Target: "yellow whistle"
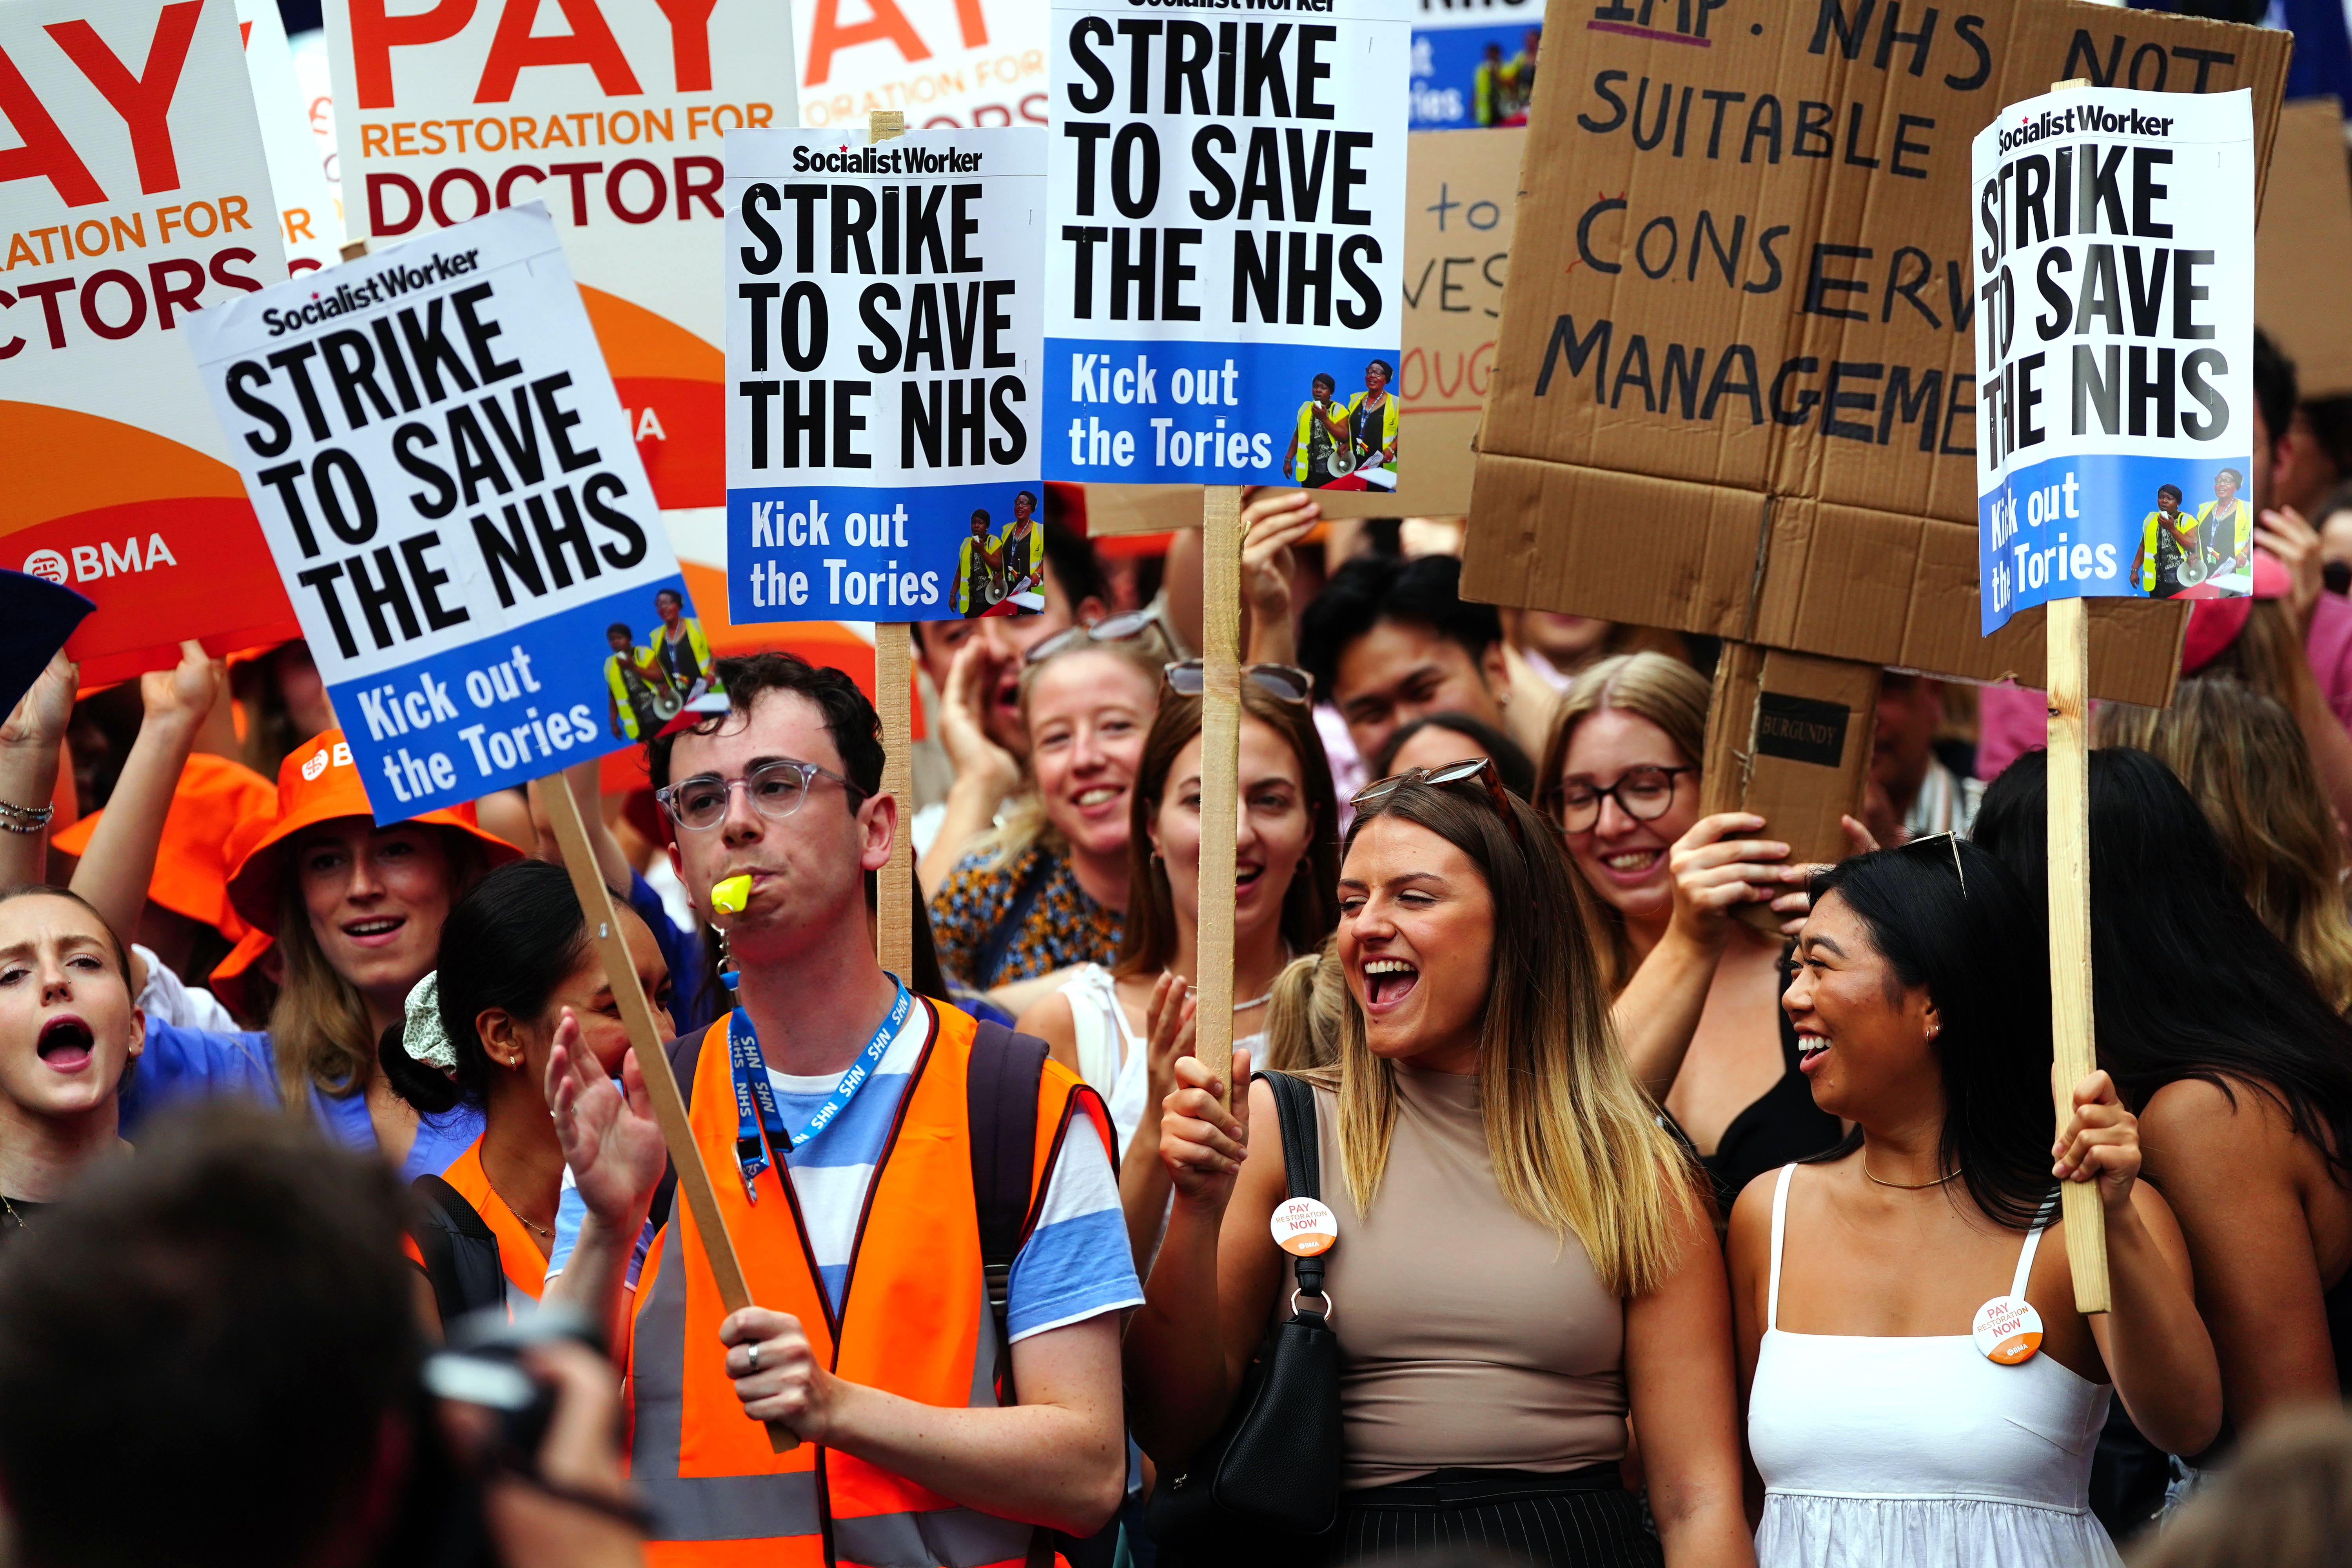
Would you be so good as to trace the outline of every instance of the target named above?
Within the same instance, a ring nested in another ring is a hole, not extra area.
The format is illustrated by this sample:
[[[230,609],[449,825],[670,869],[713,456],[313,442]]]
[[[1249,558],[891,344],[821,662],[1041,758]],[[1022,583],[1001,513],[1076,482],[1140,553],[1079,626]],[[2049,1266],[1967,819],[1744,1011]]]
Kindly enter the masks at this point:
[[[711,889],[711,902],[715,912],[740,913],[745,910],[751,888],[751,877],[748,874],[739,874],[719,881]]]

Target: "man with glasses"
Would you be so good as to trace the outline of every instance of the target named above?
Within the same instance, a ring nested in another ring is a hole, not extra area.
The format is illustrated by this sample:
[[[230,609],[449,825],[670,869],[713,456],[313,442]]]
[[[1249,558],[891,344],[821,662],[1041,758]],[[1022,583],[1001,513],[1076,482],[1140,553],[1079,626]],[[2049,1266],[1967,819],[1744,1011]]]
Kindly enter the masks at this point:
[[[659,1521],[664,1562],[730,1564],[761,1550],[867,1563],[923,1560],[1013,1566],[1031,1552],[1034,1526],[1089,1535],[1117,1509],[1124,1483],[1118,1337],[1121,1311],[1140,1302],[1110,1163],[1107,1112],[1076,1076],[1047,1061],[1036,1083],[1036,1209],[1006,1284],[1003,1349],[982,1283],[971,1155],[976,1025],[961,1011],[910,994],[877,963],[866,916],[866,880],[887,863],[898,803],[879,791],[883,757],[874,710],[845,675],[769,652],[718,664],[730,708],[652,747],[656,795],[677,827],[672,860],[698,908],[726,883],[719,923],[737,978],[737,1011],[672,1050],[730,1234],[757,1306],[729,1315],[682,1214],[670,1215],[646,1263],[628,1340],[635,1480]],[[609,1322],[661,1171],[647,1103],[560,1060],[551,1070],[567,1161],[590,1211],[558,1289]],[[803,1440],[791,1453],[772,1454],[760,1421],[782,1421]],[[995,1372],[1011,1373],[1000,1405]]]

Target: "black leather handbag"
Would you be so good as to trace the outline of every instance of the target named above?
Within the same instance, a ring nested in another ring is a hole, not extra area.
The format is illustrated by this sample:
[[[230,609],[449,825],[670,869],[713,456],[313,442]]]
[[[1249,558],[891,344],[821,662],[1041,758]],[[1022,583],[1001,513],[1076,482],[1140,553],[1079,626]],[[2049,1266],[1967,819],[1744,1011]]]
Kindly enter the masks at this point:
[[[1161,1547],[1192,1563],[1247,1561],[1273,1548],[1304,1547],[1330,1531],[1337,1520],[1342,1472],[1343,1444],[1339,1396],[1340,1351],[1328,1320],[1333,1303],[1321,1292],[1325,1261],[1319,1257],[1292,1258],[1296,1284],[1288,1319],[1268,1329],[1223,1427],[1180,1471],[1163,1471],[1147,1510],[1146,1528]],[[1313,1091],[1303,1080],[1280,1072],[1260,1072],[1275,1097],[1290,1197],[1319,1198],[1319,1155]],[[1300,1307],[1302,1299],[1320,1303],[1319,1309]]]

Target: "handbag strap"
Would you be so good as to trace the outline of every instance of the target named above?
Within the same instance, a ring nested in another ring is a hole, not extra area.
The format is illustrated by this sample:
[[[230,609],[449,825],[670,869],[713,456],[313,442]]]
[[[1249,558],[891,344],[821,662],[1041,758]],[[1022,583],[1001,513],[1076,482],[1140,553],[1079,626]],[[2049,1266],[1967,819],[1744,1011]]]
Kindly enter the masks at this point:
[[[1273,1094],[1284,1156],[1289,1198],[1320,1198],[1319,1130],[1313,1089],[1305,1080],[1288,1073],[1270,1070],[1254,1073],[1253,1079],[1265,1081]],[[1319,1256],[1292,1258],[1299,1293],[1321,1297],[1325,1260]]]

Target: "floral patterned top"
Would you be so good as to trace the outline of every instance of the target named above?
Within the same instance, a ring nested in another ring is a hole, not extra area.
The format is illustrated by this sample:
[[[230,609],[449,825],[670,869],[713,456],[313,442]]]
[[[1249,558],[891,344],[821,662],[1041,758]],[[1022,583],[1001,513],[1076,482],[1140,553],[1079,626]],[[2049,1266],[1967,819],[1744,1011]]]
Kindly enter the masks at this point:
[[[1012,861],[991,868],[977,855],[961,861],[929,906],[940,965],[949,978],[982,989],[1090,962],[1108,965],[1116,960],[1123,934],[1123,913],[1102,907],[1082,889],[1068,860],[1041,842]],[[1009,933],[999,934],[998,928],[1013,912],[1025,884],[1036,887],[1026,914]],[[993,963],[982,972],[993,936],[1000,950]]]

